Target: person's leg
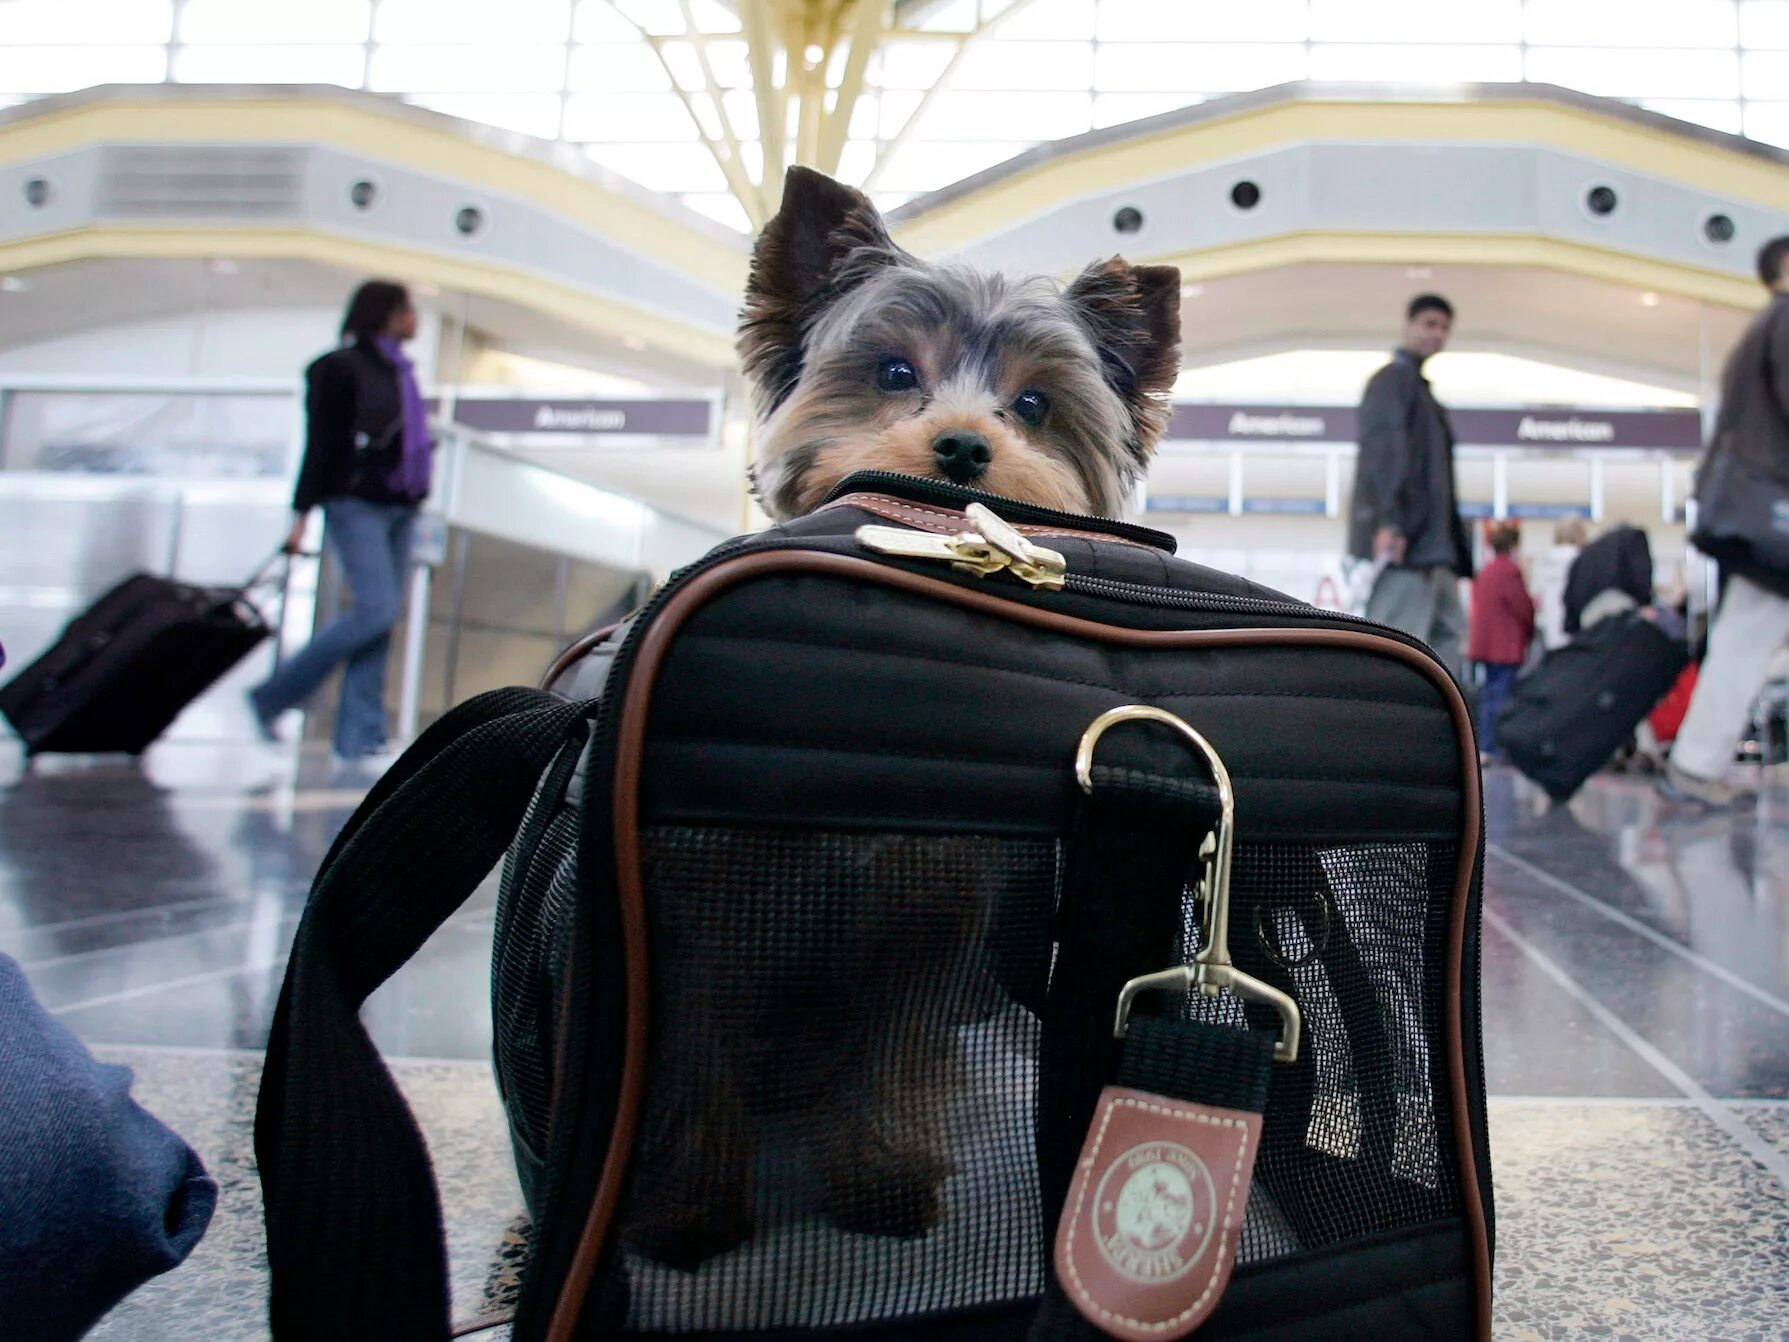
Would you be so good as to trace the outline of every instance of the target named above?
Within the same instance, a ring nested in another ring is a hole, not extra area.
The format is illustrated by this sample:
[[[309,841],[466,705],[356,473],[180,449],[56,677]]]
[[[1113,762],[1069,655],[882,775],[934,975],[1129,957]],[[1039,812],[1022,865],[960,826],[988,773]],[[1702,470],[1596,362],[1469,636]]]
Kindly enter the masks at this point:
[[[1765,684],[1772,657],[1789,637],[1789,601],[1737,575],[1730,580],[1709,635],[1707,653],[1701,665],[1690,704],[1668,759],[1674,768],[1699,780],[1721,780],[1733,761],[1745,724],[1745,715]]]
[[[1486,663],[1485,668],[1485,681],[1481,692],[1479,734],[1479,747],[1482,754],[1495,757],[1498,752],[1496,720],[1506,704],[1520,668],[1512,664]]]
[[[334,548],[354,595],[351,608],[316,634],[307,646],[286,660],[272,677],[250,693],[257,714],[266,722],[307,700],[336,666],[366,644],[387,633],[396,617],[396,591],[389,575],[389,551],[384,520],[379,516],[378,506],[355,499],[339,499],[326,504],[326,541]]]
[[[414,509],[397,506],[385,507],[383,545],[389,572],[392,616],[383,633],[361,646],[346,661],[334,737],[335,752],[348,759],[382,749],[388,740],[385,698],[390,635],[402,602],[407,578]]]
[[[1433,590],[1433,605],[1429,630],[1421,634],[1457,681],[1461,678],[1463,669],[1462,657],[1467,633],[1466,617],[1459,595],[1459,578],[1451,569],[1439,566],[1429,570],[1427,576]]]
[[[1388,567],[1378,576],[1367,604],[1366,618],[1426,640],[1429,636],[1434,614],[1435,587],[1425,569],[1398,568]]]

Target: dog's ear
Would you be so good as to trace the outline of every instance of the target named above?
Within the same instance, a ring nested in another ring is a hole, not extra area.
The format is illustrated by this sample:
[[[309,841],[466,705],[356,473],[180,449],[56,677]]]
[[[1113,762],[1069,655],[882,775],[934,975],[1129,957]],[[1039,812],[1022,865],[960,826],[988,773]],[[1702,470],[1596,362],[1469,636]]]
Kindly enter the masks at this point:
[[[1133,430],[1129,447],[1140,463],[1147,460],[1171,413],[1167,397],[1180,371],[1180,273],[1173,266],[1133,266],[1118,257],[1089,266],[1069,287],[1064,295],[1088,329],[1101,356],[1104,375],[1129,408]]]
[[[795,166],[786,173],[781,206],[756,239],[737,341],[745,374],[756,384],[765,413],[780,403],[801,377],[804,328],[825,302],[905,256],[890,237],[877,210],[866,195],[811,169]]]

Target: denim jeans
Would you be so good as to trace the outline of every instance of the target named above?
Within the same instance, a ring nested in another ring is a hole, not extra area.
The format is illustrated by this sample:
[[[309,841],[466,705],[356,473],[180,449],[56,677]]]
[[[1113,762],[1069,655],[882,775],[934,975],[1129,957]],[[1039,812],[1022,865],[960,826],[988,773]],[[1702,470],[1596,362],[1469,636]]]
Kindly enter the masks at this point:
[[[1521,667],[1514,664],[1484,663],[1484,678],[1480,699],[1479,748],[1484,755],[1496,756],[1498,752],[1497,721],[1510,696]]]
[[[195,1153],[181,1139],[131,1099],[129,1069],[96,1062],[71,1032],[41,1008],[17,963],[0,954],[0,1337],[38,1342],[74,1342],[119,1300],[147,1279],[181,1264],[204,1235],[216,1204],[217,1188]]]
[[[391,631],[397,621],[404,592],[417,507],[409,504],[378,504],[349,496],[325,501],[326,540],[333,546],[353,593],[353,606],[315,635],[308,645],[283,663],[271,678],[250,693],[256,710],[267,721],[308,700],[338,664],[346,664],[334,733],[335,752],[348,759],[377,751],[386,744],[385,681]]]

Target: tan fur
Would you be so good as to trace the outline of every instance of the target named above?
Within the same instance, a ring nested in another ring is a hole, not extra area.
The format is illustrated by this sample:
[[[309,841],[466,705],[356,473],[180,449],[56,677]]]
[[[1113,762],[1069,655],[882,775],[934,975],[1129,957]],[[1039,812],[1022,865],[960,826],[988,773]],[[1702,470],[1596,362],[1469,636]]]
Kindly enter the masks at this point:
[[[789,170],[781,208],[757,238],[740,328],[739,349],[759,420],[753,486],[767,514],[780,521],[809,512],[852,471],[879,470],[965,483],[980,491],[1074,512],[1121,515],[1168,421],[1168,396],[1179,368],[1179,274],[1173,267],[1130,264],[1117,256],[1089,266],[1065,287],[1043,276],[1015,277],[979,271],[960,261],[926,262],[899,248],[864,194],[805,168]],[[951,430],[979,432],[993,455],[978,474],[953,444],[941,463],[933,447]],[[915,386],[881,385],[879,372],[897,359],[913,363]],[[1028,389],[1048,400],[1042,411],[1015,402]]]
[[[799,511],[811,511],[841,479],[853,472],[867,470],[892,471],[925,478],[945,479],[935,466],[931,443],[946,428],[966,428],[984,434],[993,449],[993,458],[984,474],[971,483],[975,489],[1073,513],[1088,513],[1089,505],[1073,470],[1061,461],[1035,449],[990,416],[930,416],[908,421],[883,433],[852,438],[822,450],[802,482]]]

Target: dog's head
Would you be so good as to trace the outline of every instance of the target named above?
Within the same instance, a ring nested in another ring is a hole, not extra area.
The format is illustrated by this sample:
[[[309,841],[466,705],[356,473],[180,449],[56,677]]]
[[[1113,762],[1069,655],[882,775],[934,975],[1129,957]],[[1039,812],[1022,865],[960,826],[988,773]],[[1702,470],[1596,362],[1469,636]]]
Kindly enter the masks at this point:
[[[780,210],[758,237],[738,337],[744,371],[752,383],[759,438],[755,482],[760,501],[772,516],[782,520],[810,511],[842,477],[856,470],[878,469],[956,481],[1001,495],[1075,512],[1116,515],[1142,472],[1168,418],[1168,393],[1178,372],[1180,273],[1171,266],[1133,266],[1116,257],[1090,266],[1065,288],[1045,277],[1017,281],[955,263],[926,263],[895,245],[868,197],[809,169],[790,169]]]

